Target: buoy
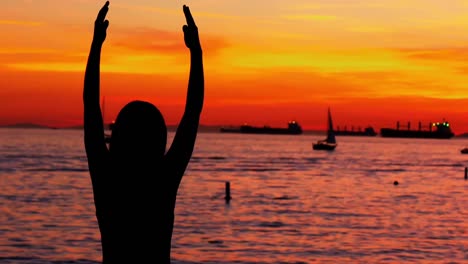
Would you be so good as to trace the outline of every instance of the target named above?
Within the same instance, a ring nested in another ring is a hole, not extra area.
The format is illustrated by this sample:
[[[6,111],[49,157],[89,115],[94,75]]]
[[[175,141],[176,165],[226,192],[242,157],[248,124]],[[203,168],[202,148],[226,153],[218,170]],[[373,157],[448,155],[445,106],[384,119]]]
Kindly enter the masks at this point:
[[[226,203],[229,203],[232,198],[230,194],[230,183],[229,181],[225,183],[225,199]]]

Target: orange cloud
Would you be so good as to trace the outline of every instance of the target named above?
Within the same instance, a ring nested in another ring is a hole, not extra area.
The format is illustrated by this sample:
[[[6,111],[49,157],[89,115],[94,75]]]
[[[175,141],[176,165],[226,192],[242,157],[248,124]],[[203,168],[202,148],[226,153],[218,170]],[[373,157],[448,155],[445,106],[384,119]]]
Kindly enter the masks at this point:
[[[399,49],[400,52],[404,54],[407,58],[418,60],[433,61],[439,63],[444,62],[461,63],[465,64],[468,59],[468,48],[464,48],[454,47],[453,48],[447,47],[448,48],[426,49]]]
[[[183,33],[181,27],[180,32],[175,32],[146,27],[148,28],[139,27],[141,28],[123,29],[117,29],[118,33],[113,33],[117,35],[111,43],[113,46],[127,49],[139,53],[161,53],[165,54],[172,53],[187,53],[187,47],[185,46]],[[221,37],[204,34],[201,34],[200,39],[201,37],[202,48],[205,50],[209,50],[209,54],[213,55],[219,50],[230,46],[227,40]]]
[[[45,24],[46,23],[36,21],[32,21],[16,20],[0,20],[0,25],[7,25],[24,26],[41,26]]]
[[[285,15],[281,17],[290,20],[310,21],[331,21],[336,20],[339,18],[337,16],[331,15],[311,14],[295,14],[291,15]]]
[[[32,52],[24,51],[20,51],[16,52],[12,51],[11,53],[0,53],[0,61],[8,65],[12,65],[34,63],[82,63],[86,61],[87,56],[84,54],[64,52],[38,52],[30,51]]]
[[[110,44],[116,47],[122,47],[134,51],[146,53],[148,52],[163,53],[179,53],[186,49],[183,40],[183,35],[173,32],[149,28],[131,28],[133,29],[117,30],[120,32],[114,34],[118,34]]]

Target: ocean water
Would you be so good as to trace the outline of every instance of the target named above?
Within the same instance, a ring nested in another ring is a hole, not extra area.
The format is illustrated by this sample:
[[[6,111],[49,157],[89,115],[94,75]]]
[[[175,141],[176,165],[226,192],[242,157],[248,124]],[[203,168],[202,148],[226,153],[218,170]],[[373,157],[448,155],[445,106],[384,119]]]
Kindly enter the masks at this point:
[[[459,150],[468,145],[468,139],[435,140],[431,139],[400,139],[357,137],[337,137],[338,147],[334,152],[312,151],[311,143],[325,136],[315,135],[286,136],[282,135],[253,135],[210,133],[199,133],[193,157],[180,187],[177,202],[172,254],[174,264],[209,263],[452,263],[468,263],[468,181],[464,181],[464,169],[468,164],[468,155],[460,154]],[[47,263],[91,264],[100,263],[101,257],[98,226],[95,219],[91,185],[84,151],[82,130],[0,129],[0,263],[42,264]],[[233,198],[228,205],[223,201],[226,181],[231,183],[231,194]]]

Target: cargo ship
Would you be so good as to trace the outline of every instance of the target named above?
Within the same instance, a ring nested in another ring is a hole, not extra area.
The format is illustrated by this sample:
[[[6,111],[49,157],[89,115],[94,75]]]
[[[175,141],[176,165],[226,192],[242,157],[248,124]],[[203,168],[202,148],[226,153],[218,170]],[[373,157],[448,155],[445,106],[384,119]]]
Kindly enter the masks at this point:
[[[418,130],[411,130],[409,121],[406,129],[401,129],[398,121],[396,129],[388,128],[381,128],[380,133],[381,137],[387,137],[410,138],[425,138],[444,139],[448,139],[453,138],[454,134],[451,129],[448,121],[442,121],[444,122],[430,123],[429,125],[429,129],[423,130],[422,126],[420,121],[419,124]]]
[[[253,126],[245,124],[238,127],[221,127],[219,132],[226,133],[233,133],[256,134],[279,134],[294,135],[298,135],[303,133],[301,126],[295,121],[290,121],[287,128],[277,128],[268,126],[258,127]]]
[[[362,130],[359,127],[358,130],[354,130],[354,128],[350,129],[352,130],[347,130],[345,126],[344,130],[340,130],[339,126],[335,131],[334,130],[336,136],[377,136],[377,132],[375,132],[374,128],[370,126]]]

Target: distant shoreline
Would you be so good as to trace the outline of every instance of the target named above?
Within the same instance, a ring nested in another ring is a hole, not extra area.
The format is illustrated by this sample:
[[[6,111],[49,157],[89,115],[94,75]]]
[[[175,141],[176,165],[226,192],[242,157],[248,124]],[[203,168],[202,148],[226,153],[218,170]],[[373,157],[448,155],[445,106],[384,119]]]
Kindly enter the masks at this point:
[[[17,123],[19,124],[4,125],[0,126],[0,128],[11,129],[42,129],[63,130],[82,130],[84,126],[80,125],[65,127],[52,127],[38,124],[30,123]],[[199,125],[199,132],[210,133],[218,133],[223,125]],[[302,134],[323,135],[327,132],[323,130],[304,130]],[[462,138],[468,138],[468,132],[463,133],[457,134],[453,137]],[[169,125],[167,130],[172,132],[177,129],[177,125]]]
[[[53,127],[42,125],[30,123],[20,123],[16,124],[6,125],[0,126],[0,128],[13,129],[43,129],[64,130],[82,130],[83,126],[81,125],[65,127]],[[199,127],[199,131],[202,132],[207,132],[218,133],[223,126],[219,125],[209,126],[211,125],[200,125]],[[327,132],[325,131],[304,130],[304,134],[324,134]],[[174,131],[177,129],[177,125],[169,125],[168,128],[169,131]]]

